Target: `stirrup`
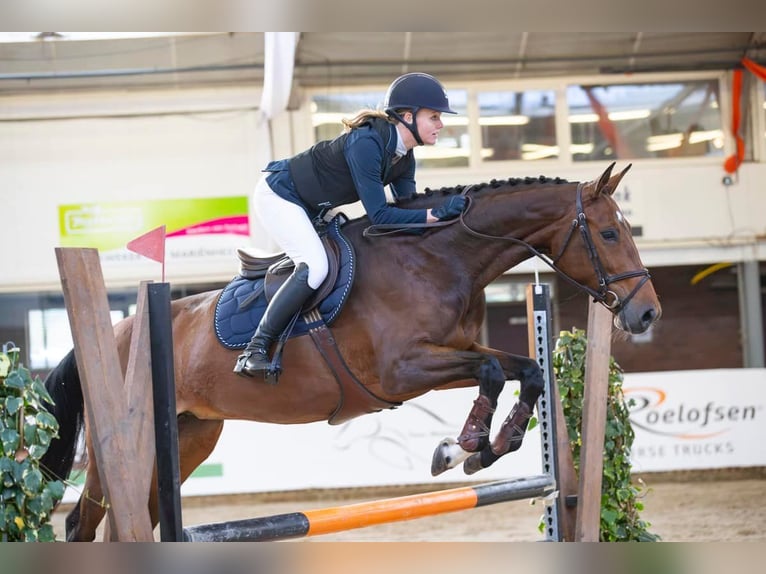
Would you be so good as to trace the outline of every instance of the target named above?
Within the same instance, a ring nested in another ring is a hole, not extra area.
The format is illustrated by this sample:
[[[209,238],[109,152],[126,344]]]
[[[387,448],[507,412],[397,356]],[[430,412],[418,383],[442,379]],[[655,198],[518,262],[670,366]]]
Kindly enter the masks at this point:
[[[246,350],[238,356],[233,372],[245,377],[252,378],[256,378],[259,374],[263,374],[264,378],[268,378],[269,373],[272,369],[272,364],[265,352],[257,352],[253,350]],[[248,365],[249,362],[253,364]]]

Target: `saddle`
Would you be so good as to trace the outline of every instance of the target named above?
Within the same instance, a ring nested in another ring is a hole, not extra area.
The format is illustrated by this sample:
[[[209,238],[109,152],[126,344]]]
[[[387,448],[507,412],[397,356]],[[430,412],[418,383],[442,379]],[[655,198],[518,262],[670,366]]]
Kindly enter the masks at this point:
[[[295,262],[284,253],[262,256],[254,255],[243,247],[236,250],[240,266],[239,276],[249,280],[263,279],[263,293],[269,302],[279,288],[293,272],[295,268]],[[323,244],[328,261],[328,275],[318,289],[303,306],[304,313],[312,310],[329,295],[335,285],[341,265],[340,256],[340,250],[336,242],[326,234],[320,237]],[[261,294],[257,293],[254,298]]]

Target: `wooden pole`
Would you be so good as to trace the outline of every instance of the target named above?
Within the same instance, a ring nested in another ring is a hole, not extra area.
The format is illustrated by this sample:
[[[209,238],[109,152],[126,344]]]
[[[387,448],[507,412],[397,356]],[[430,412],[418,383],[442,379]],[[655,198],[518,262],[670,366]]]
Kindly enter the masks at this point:
[[[591,300],[589,308],[587,335],[588,339],[586,355],[582,434],[582,444],[580,456],[580,472],[577,508],[576,542],[599,542],[604,440],[605,433],[611,335],[611,313],[602,305]]]
[[[131,422],[139,456],[134,465],[137,479],[141,484],[141,491],[145,493],[146,503],[148,507],[155,457],[155,447],[152,381],[152,363],[150,350],[149,317],[149,309],[147,291],[150,282],[140,282],[137,297],[137,302],[133,325],[130,351],[125,379],[125,390],[129,418]]]
[[[559,489],[558,503],[560,509],[562,541],[571,542],[575,540],[576,532],[577,506],[577,498],[579,486],[577,473],[575,469],[573,456],[559,388],[557,383],[554,387],[554,400],[556,404],[556,448],[557,466],[559,475],[557,480]]]
[[[119,541],[153,541],[151,522],[146,501],[134,476],[133,462],[137,460],[137,450],[123,388],[123,378],[115,339],[110,317],[108,300],[97,249],[55,248],[70,325],[73,336],[75,354],[82,383],[83,396],[93,448],[104,496],[109,506],[107,510],[110,530]]]
[[[137,294],[136,310],[133,321],[129,354],[125,377],[124,389],[127,405],[127,414],[136,446],[136,458],[132,466],[134,470],[134,478],[138,483],[139,492],[148,508],[155,458],[154,422],[151,363],[149,323],[149,311],[147,294],[148,282],[140,282]],[[107,521],[104,533],[104,541],[116,541]]]

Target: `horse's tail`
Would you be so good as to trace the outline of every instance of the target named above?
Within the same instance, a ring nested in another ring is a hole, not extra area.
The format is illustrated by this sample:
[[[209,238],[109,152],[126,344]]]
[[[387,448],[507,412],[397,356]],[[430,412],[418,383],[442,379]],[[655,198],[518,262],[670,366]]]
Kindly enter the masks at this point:
[[[78,442],[78,438],[84,422],[84,408],[81,384],[74,353],[72,349],[50,373],[45,381],[46,389],[53,400],[53,404],[45,404],[49,411],[56,419],[59,425],[59,437],[53,439],[47,451],[40,460],[43,471],[50,474],[53,479],[66,480],[72,468]]]

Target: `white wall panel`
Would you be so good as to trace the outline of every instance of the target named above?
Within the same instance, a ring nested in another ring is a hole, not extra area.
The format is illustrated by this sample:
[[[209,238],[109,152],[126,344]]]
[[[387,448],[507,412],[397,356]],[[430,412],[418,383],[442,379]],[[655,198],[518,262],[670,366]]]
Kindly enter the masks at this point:
[[[0,205],[6,222],[0,229],[0,243],[16,246],[4,254],[4,271],[0,280],[0,289],[19,289],[25,286],[58,284],[54,248],[59,244],[58,209],[59,204],[75,203],[234,196],[249,196],[265,160],[259,142],[264,135],[259,132],[254,109],[182,114],[0,122]],[[236,268],[223,260],[217,269],[168,268],[168,280],[196,276],[231,278]],[[141,266],[135,270],[105,270],[107,280],[136,280],[145,271]]]

